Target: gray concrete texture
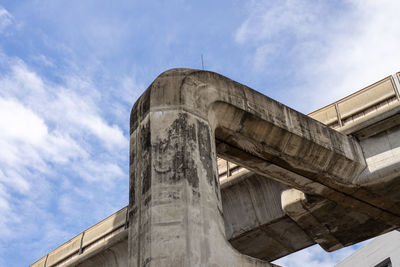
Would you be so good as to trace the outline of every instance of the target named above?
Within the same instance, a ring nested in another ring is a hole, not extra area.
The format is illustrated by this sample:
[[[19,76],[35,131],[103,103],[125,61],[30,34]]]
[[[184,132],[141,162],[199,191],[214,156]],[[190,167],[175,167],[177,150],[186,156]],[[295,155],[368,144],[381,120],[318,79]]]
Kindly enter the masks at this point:
[[[64,266],[272,266],[269,262],[316,243],[329,252],[396,229],[400,226],[399,185],[400,154],[399,97],[392,75],[358,92],[310,114],[313,118],[302,114],[243,85],[213,72],[185,69],[173,69],[162,74],[154,81],[134,105],[131,115],[130,130],[130,198],[128,208],[120,211],[120,215],[108,218],[108,227],[94,226],[97,238],[84,243],[87,230],[59,251],[49,253],[32,266],[53,266],[57,264]],[[217,155],[231,162],[217,161]],[[58,257],[51,256],[60,252]]]
[[[251,266],[262,262],[253,262],[247,257],[236,253],[226,241],[220,192],[217,177],[216,154],[264,176],[295,188],[284,192],[282,199],[283,210],[316,242],[328,250],[334,250],[361,238],[336,235],[328,225],[336,222],[322,223],[318,219],[328,215],[321,206],[340,203],[344,211],[350,209],[356,212],[349,222],[371,225],[384,225],[375,231],[380,233],[394,229],[400,225],[398,205],[389,200],[387,192],[379,191],[373,183],[367,183],[360,176],[367,164],[360,143],[353,137],[344,135],[245,86],[212,72],[183,69],[174,69],[159,76],[136,103],[131,113],[131,176],[129,214],[129,261],[131,265],[194,266],[206,265],[223,266]],[[313,205],[320,197],[326,199],[325,204]],[[346,225],[346,233],[351,233],[355,225]],[[305,194],[318,196],[310,201]],[[142,155],[137,160],[133,155]],[[348,110],[346,116],[353,115]]]

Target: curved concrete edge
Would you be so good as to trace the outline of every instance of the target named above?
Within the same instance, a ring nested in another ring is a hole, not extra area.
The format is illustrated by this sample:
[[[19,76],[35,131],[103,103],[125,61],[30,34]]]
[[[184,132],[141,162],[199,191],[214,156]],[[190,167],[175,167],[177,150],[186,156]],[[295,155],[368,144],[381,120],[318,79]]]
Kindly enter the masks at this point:
[[[349,207],[361,208],[363,212],[371,214],[376,219],[395,225],[399,225],[399,218],[396,212],[389,211],[387,206],[383,206],[385,195],[373,195],[353,183],[354,179],[359,175],[365,165],[362,151],[358,142],[350,137],[345,138],[315,122],[309,121],[302,115],[290,109],[279,103],[257,93],[246,87],[214,73],[194,70],[179,69],[165,72],[156,79],[132,110],[131,125],[137,128],[138,124],[142,123],[148,114],[154,113],[163,114],[168,112],[177,111],[190,114],[210,124],[218,143],[223,145],[217,147],[219,153],[229,156],[233,150],[240,151],[233,162],[239,163],[259,173],[312,194],[320,195],[339,203],[343,202]],[[380,100],[392,97],[394,93]],[[324,142],[324,138],[334,143]],[[353,115],[349,110],[346,116]],[[362,106],[356,112],[366,108]],[[334,247],[327,244],[328,249]],[[141,114],[146,116],[141,118]]]
[[[218,74],[210,72],[185,69],[173,69],[160,75],[136,102],[131,113],[130,189],[129,220],[135,227],[130,228],[130,264],[162,264],[170,265],[177,260],[176,265],[199,264],[199,260],[217,264],[226,264],[226,258],[216,257],[212,258],[199,255],[205,244],[213,247],[219,242],[219,250],[233,257],[225,238],[216,233],[224,232],[221,225],[221,204],[214,162],[216,156],[214,135],[217,142],[225,144],[225,155],[236,149],[242,151],[237,155],[237,162],[247,167],[253,167],[249,162],[257,158],[260,162],[257,170],[263,174],[300,189],[304,189],[338,201],[338,198],[352,198],[351,194],[360,189],[353,187],[352,182],[366,166],[361,148],[356,140],[341,134],[318,122],[244,86]],[[161,251],[159,245],[150,240],[146,236],[161,240],[165,243],[176,242],[185,249],[190,248],[184,261],[180,250]],[[211,237],[197,228],[204,224],[213,225],[214,237]],[[380,210],[354,199],[362,208],[373,210],[375,216],[383,215]],[[210,220],[206,222],[196,217],[198,212],[202,213],[205,208],[215,214],[208,214]],[[168,220],[160,215],[166,213],[175,215]],[[177,207],[192,212],[181,215]],[[234,264],[248,258],[238,256]],[[209,203],[203,203],[204,194],[209,198]],[[166,192],[175,198],[161,197]],[[198,238],[204,241],[200,246],[197,242]],[[263,165],[268,165],[273,168],[265,169]],[[166,233],[166,229],[174,229],[174,231]],[[178,219],[172,226],[173,218]],[[164,203],[162,211],[159,203]],[[285,172],[294,174],[288,177]],[[132,240],[139,240],[136,245]],[[197,231],[201,235],[192,234]],[[174,232],[176,237],[171,236]]]
[[[339,131],[346,134],[352,134],[360,139],[364,139],[374,135],[391,127],[397,122],[392,119],[399,114],[399,101],[395,102],[391,102],[386,106],[378,106],[375,111],[369,111],[364,115],[337,129]],[[61,246],[54,251],[44,256],[31,266],[48,266],[56,261],[59,262],[58,258],[60,257],[65,260],[75,256],[77,247],[77,240],[83,240],[83,234],[81,234]],[[225,186],[232,185],[240,182],[240,179],[236,180],[238,176],[226,177],[226,183],[224,183],[225,179],[221,180],[221,189]],[[373,185],[377,181],[371,174],[367,180]],[[86,235],[85,244],[90,243],[90,235]],[[366,180],[363,175],[359,175],[358,180]],[[295,206],[299,203],[294,203],[289,205]],[[86,257],[86,254],[79,254],[83,257]],[[395,79],[398,88],[398,80]],[[314,117],[312,112],[309,116]],[[299,199],[300,203],[302,203],[302,199]],[[97,239],[96,234],[93,239]],[[373,106],[370,102],[368,105]],[[305,205],[302,209],[306,209]],[[334,108],[329,111],[334,111]],[[102,236],[101,232],[99,236]],[[87,245],[91,246],[92,244]],[[380,173],[381,177],[382,173]]]
[[[357,142],[314,120],[305,115],[291,109],[245,86],[216,73],[189,69],[172,69],[161,74],[150,86],[135,104],[131,113],[131,129],[137,125],[150,110],[166,110],[170,108],[179,108],[190,112],[212,123],[214,127],[230,129],[237,136],[241,136],[247,140],[247,146],[242,148],[249,151],[249,146],[263,150],[263,154],[276,164],[284,166],[298,172],[306,172],[322,183],[337,183],[337,186],[352,187],[351,182],[366,166],[360,149]],[[303,154],[302,146],[308,146],[309,154]],[[265,132],[276,134],[271,137],[266,138]],[[318,151],[320,161],[316,160],[314,155]],[[265,144],[263,149],[256,145],[261,143]],[[209,110],[213,110],[212,114],[210,119]],[[225,106],[215,105],[217,103],[225,104]],[[249,153],[258,152],[250,149]],[[265,151],[265,147],[269,147],[269,151]],[[240,147],[240,143],[233,144]]]

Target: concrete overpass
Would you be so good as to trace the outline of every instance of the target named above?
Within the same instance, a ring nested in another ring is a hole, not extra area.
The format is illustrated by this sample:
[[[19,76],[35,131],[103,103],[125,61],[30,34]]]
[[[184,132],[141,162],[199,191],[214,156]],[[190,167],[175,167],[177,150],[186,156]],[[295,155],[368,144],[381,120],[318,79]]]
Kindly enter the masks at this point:
[[[399,228],[400,224],[400,121],[399,74],[389,76],[366,88],[306,116],[223,76],[211,72],[183,69],[174,69],[161,74],[150,86],[135,104],[131,113],[130,174],[130,202],[128,206],[88,229],[37,261],[33,266],[272,266],[269,262],[317,243],[327,251],[332,251]]]

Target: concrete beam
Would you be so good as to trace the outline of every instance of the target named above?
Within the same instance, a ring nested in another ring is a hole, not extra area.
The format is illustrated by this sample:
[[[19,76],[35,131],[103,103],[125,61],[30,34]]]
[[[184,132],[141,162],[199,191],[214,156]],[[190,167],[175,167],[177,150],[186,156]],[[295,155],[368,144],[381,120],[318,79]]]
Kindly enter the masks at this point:
[[[399,96],[392,78],[388,77],[339,101],[310,114],[314,118],[328,124],[342,133],[351,134],[354,138],[341,135],[278,103],[218,74],[201,71],[180,69],[168,71],[157,78],[133,108],[131,119],[131,172],[129,217],[125,208],[88,229],[37,261],[32,266],[95,266],[126,265],[130,257],[130,266],[155,264],[159,262],[184,265],[212,262],[222,265],[228,264],[220,253],[233,256],[241,264],[254,265],[269,265],[238,254],[226,244],[226,238],[239,252],[262,260],[271,261],[315,243],[330,251],[362,241],[399,227],[400,151]],[[221,194],[215,176],[215,153],[257,172],[252,173],[232,163],[218,162]],[[170,249],[168,257],[155,243],[160,240],[174,247],[184,248],[185,252]],[[216,238],[210,235],[210,230],[220,233]],[[129,238],[127,218],[132,223]],[[223,212],[225,230],[220,218]],[[192,233],[193,228],[204,232]],[[365,163],[367,167],[359,174]]]
[[[231,177],[231,181],[223,181],[221,184],[221,194],[225,225],[226,237],[235,249],[246,255],[265,260],[271,261],[287,255],[314,244],[315,242],[292,220],[286,215],[281,206],[281,193],[289,188],[288,186],[248,171],[244,170]]]
[[[327,251],[331,251],[363,241],[395,229],[396,227],[370,217],[369,213],[363,213],[356,209],[344,207],[340,204],[315,195],[308,195],[272,180],[248,171],[244,170],[232,176],[229,180],[223,179],[221,185],[221,192],[225,223],[226,234],[230,243],[241,253],[265,260],[271,261],[317,243]]]
[[[164,73],[157,78],[138,102],[132,112],[132,117],[141,116],[151,109],[156,110],[170,109],[172,107],[179,108],[192,113],[209,122],[212,127],[216,140],[218,154],[234,162],[242,165],[260,174],[287,184],[309,194],[316,194],[349,207],[353,207],[370,214],[375,218],[380,218],[394,225],[399,225],[399,213],[389,209],[384,205],[386,196],[372,195],[354,180],[365,167],[365,163],[360,146],[357,141],[334,130],[265,96],[247,87],[215,73],[184,69],[176,69]],[[132,128],[138,122],[131,121]]]
[[[400,225],[399,217],[379,207],[379,199],[371,204],[368,199],[357,199],[350,194],[361,190],[352,183],[366,166],[359,143],[353,138],[346,136],[247,87],[215,73],[185,69],[174,69],[161,74],[150,86],[135,104],[131,112],[130,192],[129,219],[131,224],[129,237],[131,266],[144,264],[170,266],[180,266],[210,264],[240,266],[265,263],[256,262],[236,253],[227,245],[222,217],[221,201],[217,178],[216,157],[217,153],[260,174],[274,179],[310,194],[320,195],[331,200],[368,213],[374,218],[383,220],[395,225]]]
[[[316,196],[307,195],[302,192],[295,189],[290,189],[282,192],[282,205],[284,212],[304,230],[313,241],[329,252],[369,239],[396,229],[397,227],[373,218],[367,214],[354,209],[344,207],[338,203]]]

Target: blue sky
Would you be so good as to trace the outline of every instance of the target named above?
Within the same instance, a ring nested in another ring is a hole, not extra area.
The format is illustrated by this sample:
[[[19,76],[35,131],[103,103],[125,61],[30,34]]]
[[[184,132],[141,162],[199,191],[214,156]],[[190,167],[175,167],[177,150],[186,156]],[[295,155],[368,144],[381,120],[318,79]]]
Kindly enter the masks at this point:
[[[40,0],[1,0],[0,8],[0,266],[26,266],[88,227],[128,204],[128,132],[130,107],[145,89],[161,72],[174,67],[201,68],[201,54],[204,56],[205,69],[220,73],[251,87],[304,113],[310,112],[388,75],[400,70],[400,2],[393,0],[296,1],[292,0],[248,1],[195,1],[173,0],[166,1]],[[297,253],[278,262],[286,266],[331,266],[353,251],[354,246],[329,255],[316,246]]]

